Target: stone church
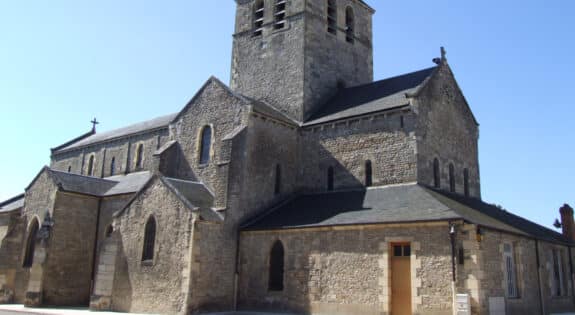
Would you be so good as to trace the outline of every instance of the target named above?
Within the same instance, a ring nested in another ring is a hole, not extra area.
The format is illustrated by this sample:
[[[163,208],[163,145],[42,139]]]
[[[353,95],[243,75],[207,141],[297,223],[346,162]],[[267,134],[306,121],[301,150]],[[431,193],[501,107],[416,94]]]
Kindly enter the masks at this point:
[[[277,310],[308,314],[352,315],[451,314],[466,308],[473,314],[545,314],[574,310],[573,249],[575,233],[572,208],[561,207],[562,235],[481,200],[478,158],[478,124],[452,73],[443,49],[430,68],[377,81],[373,81],[372,18],[374,10],[362,0],[238,0],[229,86],[212,76],[179,112],[104,133],[94,129],[52,149],[50,166],[43,167],[22,194],[0,204],[0,302],[40,306],[88,306],[94,310],[173,314],[194,314],[206,311],[253,310]]]

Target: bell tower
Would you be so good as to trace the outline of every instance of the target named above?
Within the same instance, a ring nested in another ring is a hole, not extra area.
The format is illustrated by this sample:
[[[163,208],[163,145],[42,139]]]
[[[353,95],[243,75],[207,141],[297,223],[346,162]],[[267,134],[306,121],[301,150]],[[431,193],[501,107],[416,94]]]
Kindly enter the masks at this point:
[[[236,0],[237,4],[235,32],[233,36],[233,48],[230,86],[234,90],[249,97],[266,102],[301,123],[307,119],[342,86],[352,86],[371,82],[373,78],[372,19],[374,10],[361,0]]]

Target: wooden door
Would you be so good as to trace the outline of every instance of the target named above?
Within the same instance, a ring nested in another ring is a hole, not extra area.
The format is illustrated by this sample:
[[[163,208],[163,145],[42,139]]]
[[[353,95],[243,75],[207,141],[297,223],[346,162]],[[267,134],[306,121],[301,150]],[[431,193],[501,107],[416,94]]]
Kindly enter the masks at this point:
[[[392,255],[390,269],[391,267],[391,315],[412,315],[411,286],[411,268],[410,264],[411,248],[410,244],[393,244],[391,250]]]

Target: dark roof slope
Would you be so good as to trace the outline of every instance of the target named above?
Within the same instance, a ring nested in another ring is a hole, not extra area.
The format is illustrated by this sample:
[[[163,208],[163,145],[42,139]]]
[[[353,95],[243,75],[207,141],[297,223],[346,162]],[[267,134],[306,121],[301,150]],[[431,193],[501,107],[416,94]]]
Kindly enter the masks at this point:
[[[341,225],[368,224],[400,222],[434,221],[439,220],[462,219],[459,214],[435,199],[420,186],[414,184],[406,185],[390,186],[365,190],[330,192],[297,197],[272,210],[262,217],[258,217],[244,225],[244,229],[251,230],[281,229]]]
[[[161,178],[175,194],[191,208],[195,207],[199,208],[200,214],[203,219],[210,221],[220,222],[223,221],[223,217],[218,213],[212,209],[214,197],[213,193],[203,183],[170,178]]]
[[[53,150],[57,153],[105,141],[109,141],[115,139],[127,136],[155,130],[162,128],[166,128],[177,114],[171,114],[164,116],[158,117],[150,120],[138,123],[125,127],[101,133],[96,133],[71,144],[67,146],[60,146]]]
[[[445,197],[450,202],[456,202],[478,211],[498,221],[513,227],[540,240],[565,243],[573,243],[568,238],[557,232],[502,209],[494,205],[486,203],[478,199],[472,198],[435,189],[428,188],[437,194]]]
[[[24,194],[21,194],[17,196],[0,203],[0,213],[13,212],[11,211],[17,210],[23,207],[24,205]]]
[[[346,225],[371,224],[385,223],[462,220],[486,227],[552,242],[571,243],[563,235],[479,200],[432,189],[418,184],[401,185],[372,188],[367,190],[345,191],[304,195],[292,199],[249,221],[243,225],[243,230],[263,230],[286,229]]]
[[[367,114],[373,112],[388,110],[410,104],[406,95],[415,92],[434,72],[437,67],[430,68],[386,79],[363,85],[343,89],[337,92],[335,96],[318,110],[304,125],[311,125],[344,118]]]
[[[93,196],[102,197],[132,193],[139,191],[151,176],[151,172],[142,172],[105,178],[105,179],[69,173],[48,169],[52,177],[56,183],[63,191],[72,192]]]

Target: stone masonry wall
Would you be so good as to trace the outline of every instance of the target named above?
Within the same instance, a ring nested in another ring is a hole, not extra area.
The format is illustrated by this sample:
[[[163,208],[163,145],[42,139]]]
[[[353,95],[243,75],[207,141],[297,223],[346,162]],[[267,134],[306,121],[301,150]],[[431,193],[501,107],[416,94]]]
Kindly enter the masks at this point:
[[[273,0],[265,0],[265,11],[263,35],[254,37],[252,30],[252,14],[255,1],[238,1],[232,57],[231,80],[230,87],[235,91],[272,105],[294,119],[303,120],[303,114],[304,50],[304,40],[303,36],[305,29],[302,13],[305,5],[305,0],[295,0],[287,1],[286,25],[284,29],[274,30],[273,25],[274,4]]]
[[[26,227],[25,217],[22,217],[20,211],[15,212],[0,214],[0,231],[4,231],[0,238],[0,290],[3,288],[10,290],[14,294],[12,301],[16,303],[23,303],[25,294],[27,281],[28,277],[27,270],[22,268],[22,256]]]
[[[453,163],[455,171],[455,187],[457,193],[464,194],[463,174],[466,167],[469,171],[469,188],[470,196],[480,197],[480,184],[478,154],[478,143],[479,131],[464,97],[461,93],[447,64],[442,64],[437,72],[431,79],[418,97],[412,100],[417,114],[417,176],[420,183],[433,186],[434,182],[433,169],[433,162],[436,157],[440,161],[441,188],[449,191],[449,164]]]
[[[416,143],[414,133],[414,122],[413,115],[408,112],[395,112],[329,123],[305,128],[301,131],[302,145],[300,161],[305,161],[300,168],[300,179],[302,187],[306,190],[319,191],[327,189],[327,171],[330,166],[334,167],[335,178],[334,183],[335,189],[341,189],[365,185],[365,160],[372,160],[373,185],[384,185],[416,181]],[[404,127],[401,127],[401,119],[403,115]]]
[[[189,258],[188,253],[191,229],[192,212],[180,202],[174,194],[165,187],[157,177],[135,200],[116,221],[119,257],[116,258],[116,263],[113,286],[112,309],[117,311],[171,314],[183,312],[188,288],[184,271],[189,271]],[[156,232],[154,254],[153,262],[142,262],[142,256],[145,225],[152,214],[156,221]]]
[[[244,102],[233,95],[216,79],[211,78],[194,98],[191,104],[181,113],[179,118],[171,127],[171,137],[179,142],[184,157],[180,164],[187,164],[186,168],[188,172],[179,174],[179,178],[201,181],[207,185],[215,194],[215,207],[225,208],[227,204],[227,189],[228,185],[227,176],[229,164],[228,157],[223,154],[224,138],[231,134],[237,129],[245,125],[246,116],[249,111],[248,107]],[[200,139],[202,131],[205,126],[210,126],[212,130],[212,136],[210,160],[207,164],[201,166],[199,161],[200,147]]]
[[[92,274],[94,259],[94,251],[99,202],[97,198],[59,192],[56,196],[52,218],[54,223],[52,228],[48,248],[48,253],[44,268],[43,285],[43,305],[88,306],[91,289]]]
[[[51,168],[65,172],[71,167],[71,172],[76,174],[87,175],[90,155],[94,155],[94,177],[106,177],[111,176],[111,162],[114,157],[115,168],[114,173],[116,175],[145,170],[153,170],[153,154],[162,145],[167,142],[168,136],[168,128],[164,128],[149,132],[122,138],[60,153],[52,155]],[[141,143],[143,146],[143,157],[141,170],[136,168],[136,156],[137,148]]]
[[[348,87],[373,82],[372,18],[372,12],[358,1],[342,0],[335,1],[337,9],[337,35],[327,32],[327,0],[307,0],[306,5],[305,50],[304,91],[304,119],[309,118],[316,110],[333,96],[340,85]],[[353,10],[355,20],[354,43],[346,42],[345,23],[346,7]]]
[[[297,189],[298,159],[298,136],[297,129],[293,126],[284,124],[258,114],[250,115],[247,134],[248,138],[246,147],[245,166],[238,174],[232,174],[240,177],[241,182],[241,203],[234,209],[233,220],[237,223],[241,223],[273,204],[281,201],[293,194]],[[280,165],[280,193],[275,195],[276,165]]]
[[[284,231],[241,232],[240,249],[241,256],[240,264],[239,301],[241,309],[266,309],[295,311],[307,314],[389,314],[391,297],[389,263],[390,255],[389,248],[395,242],[410,242],[412,246],[411,266],[412,300],[414,314],[451,314],[451,261],[448,224],[423,224],[421,225],[391,225],[288,230]],[[269,255],[272,245],[276,240],[280,240],[285,248],[284,287],[282,292],[268,292],[268,277]]]

